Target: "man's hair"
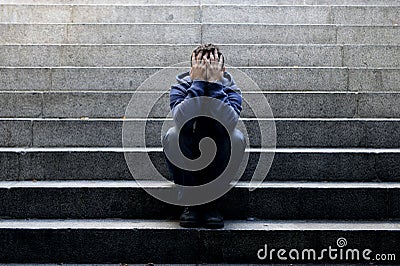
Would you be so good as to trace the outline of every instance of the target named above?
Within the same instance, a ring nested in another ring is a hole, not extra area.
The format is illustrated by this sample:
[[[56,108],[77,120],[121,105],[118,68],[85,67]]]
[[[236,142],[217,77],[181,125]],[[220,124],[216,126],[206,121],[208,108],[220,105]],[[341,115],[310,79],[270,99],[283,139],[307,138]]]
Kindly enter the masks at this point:
[[[220,51],[219,47],[216,46],[216,45],[209,43],[208,44],[204,44],[200,45],[192,51],[194,52],[196,57],[201,51],[204,56],[206,53],[208,54],[207,59],[210,59],[210,57],[209,53],[213,53],[214,55],[215,50],[217,51],[219,59],[222,55],[222,68],[223,67],[225,62],[225,58],[224,57]],[[191,65],[192,67],[192,62],[190,59]]]

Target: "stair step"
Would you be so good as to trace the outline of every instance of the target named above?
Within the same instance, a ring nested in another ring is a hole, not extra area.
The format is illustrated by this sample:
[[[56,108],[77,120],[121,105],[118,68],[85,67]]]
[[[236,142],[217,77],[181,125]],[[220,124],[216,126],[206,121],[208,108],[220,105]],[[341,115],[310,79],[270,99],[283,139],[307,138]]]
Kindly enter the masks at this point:
[[[0,65],[3,66],[145,66],[160,67],[189,61],[189,56],[196,45],[150,45],[145,45],[6,45],[0,46]],[[228,59],[230,54],[235,54],[236,58],[229,59],[230,65],[247,65],[251,61],[253,66],[266,66],[277,65],[289,66],[293,65],[304,66],[342,66],[341,53],[342,48],[339,46],[326,45],[322,46],[309,45],[305,46],[279,45],[221,45],[221,48]],[[168,56],[174,53],[174,57]]]
[[[248,191],[252,186],[245,182],[240,182],[226,194],[222,197],[218,204],[227,219],[245,219],[249,218],[266,219],[350,219],[354,220],[367,219],[400,219],[400,204],[398,200],[400,191],[400,183],[352,182],[278,182],[268,181],[264,183],[254,191]],[[128,218],[161,219],[165,218],[178,219],[181,207],[167,204],[156,199],[143,190],[142,186],[149,190],[168,189],[167,182],[146,181],[139,184],[135,181],[72,181],[0,181],[1,207],[0,217],[7,218],[86,218],[90,219],[113,218]]]
[[[400,27],[386,26],[345,26],[323,25],[277,25],[255,24],[241,24],[237,23],[227,24],[170,24],[152,24],[0,24],[0,44],[144,44],[149,43],[190,44],[214,42],[228,44],[261,44],[265,43],[276,44],[390,44],[395,45],[400,43]]]
[[[63,5],[67,4],[74,5],[90,4],[103,5],[166,5],[164,6],[173,5],[198,5],[200,0],[170,0],[167,2],[164,0],[104,0],[2,0],[3,5],[4,4],[27,5],[27,4],[46,5],[52,4],[53,5],[58,5],[62,4]],[[383,0],[386,1],[391,1],[389,0]]]
[[[273,163],[266,177],[266,181],[383,181],[400,181],[400,167],[398,163],[400,159],[400,149],[346,149],[276,148]],[[123,148],[96,148],[0,148],[0,180],[7,180],[12,181],[25,180],[30,181],[34,179],[39,181],[52,180],[132,180],[132,176],[125,160]],[[149,156],[154,166],[165,178],[170,179],[161,147],[150,150],[138,149],[129,153],[130,158],[135,158],[138,162],[134,170],[141,173],[141,177],[134,176],[138,179],[148,179],[152,177],[152,170],[141,162],[147,162]],[[269,155],[267,150],[247,149],[249,161],[241,179],[243,181],[250,181],[260,159],[260,154]]]
[[[14,147],[122,147],[122,127],[125,122],[125,130],[131,130],[129,141],[129,147],[143,147],[144,140],[140,139],[145,128],[147,133],[146,147],[161,147],[161,131],[164,123],[164,132],[173,125],[173,120],[151,120],[147,121],[142,119],[125,120],[121,119],[31,119],[4,119],[0,122],[1,131],[0,146]],[[400,121],[395,119],[286,119],[250,119],[242,120],[248,131],[251,147],[260,147],[260,130],[265,135],[274,134],[272,120],[275,124],[277,137],[277,147],[310,147],[333,148],[337,147],[382,148],[399,148],[399,141],[398,136]],[[244,133],[244,128],[239,127]]]
[[[0,117],[16,117],[71,118],[89,117],[94,118],[122,118],[126,113],[128,105],[133,96],[139,104],[136,116],[141,117],[162,118],[166,117],[170,111],[169,102],[169,92],[157,91],[144,91],[139,93],[131,92],[89,92],[18,92],[0,91],[0,104],[5,107],[0,110]],[[400,118],[400,109],[398,103],[400,99],[400,92],[383,92],[379,93],[371,92],[291,92],[278,91],[249,92],[244,90],[242,94],[244,100],[241,118],[255,118],[254,110],[262,110],[266,112],[256,115],[260,118],[271,116],[266,111],[265,103],[268,102],[274,118],[351,118],[355,117],[364,118]],[[148,106],[160,106],[150,113]],[[265,101],[257,100],[265,95]]]
[[[120,67],[127,66],[144,66],[161,67],[189,61],[188,56],[196,46],[190,45],[147,44],[139,45],[0,45],[0,66],[44,66],[48,67],[55,66],[116,66]],[[372,67],[400,67],[398,57],[400,46],[368,45],[299,45],[247,44],[245,45],[220,45],[221,49],[226,56],[230,66],[243,66],[251,64],[253,66],[321,66]],[[177,55],[171,58],[170,54]]]
[[[234,23],[230,24],[204,24],[202,30],[202,43],[212,42],[228,44],[261,44],[265,43],[276,44],[369,44],[381,44],[396,45],[400,43],[400,27],[386,26],[346,26],[324,25],[279,25],[241,24]]]
[[[123,44],[127,43],[140,44],[151,43],[192,44],[201,43],[201,24],[173,24],[0,24],[0,32],[1,44],[67,44],[106,44]]]
[[[0,234],[2,238],[11,240],[1,242],[2,253],[0,258],[3,262],[34,263],[137,263],[237,263],[283,263],[277,257],[276,251],[281,248],[287,249],[286,257],[291,249],[302,251],[312,249],[320,256],[322,249],[336,249],[330,254],[338,256],[335,260],[330,259],[327,252],[318,263],[359,262],[370,263],[376,254],[386,254],[388,259],[389,254],[399,254],[399,222],[371,222],[313,221],[227,221],[224,229],[217,230],[201,229],[181,229],[176,221],[143,220],[11,220],[0,222]],[[273,259],[260,260],[256,253],[261,249],[265,249],[266,244],[269,252],[274,247]],[[340,260],[339,251],[345,252],[350,249],[358,249],[360,260],[344,255]],[[312,255],[302,260],[290,260],[290,262],[313,262]],[[369,260],[363,259],[362,255],[365,249],[370,249]],[[393,261],[399,258],[395,256],[389,255]]]
[[[47,4],[67,4],[80,5],[84,4],[109,5],[197,5],[201,4],[214,5],[283,5],[346,5],[344,6],[353,5],[361,5],[394,6],[398,6],[399,2],[396,0],[244,0],[171,0],[167,2],[163,0],[134,0],[136,1],[128,0],[3,0],[2,4],[36,4],[40,5]]]
[[[255,91],[254,87],[248,85],[236,77],[235,72],[241,71],[246,74],[264,91],[382,91],[400,91],[400,68],[355,68],[325,67],[249,67],[239,66],[232,70],[228,66],[227,71],[231,72],[243,91]],[[148,77],[163,69],[156,67],[55,67],[49,68],[33,67],[0,67],[0,91],[127,91],[136,90]],[[166,84],[174,84],[176,75],[183,72],[188,71],[188,67],[167,67],[162,71],[172,77],[166,77]]]
[[[398,19],[400,10],[399,6],[312,6],[252,5],[209,5],[205,4],[201,6],[175,5],[177,6],[165,5],[69,5],[23,5],[1,4],[0,11],[4,15],[0,18],[0,22],[23,23],[113,23],[140,22],[180,22],[225,23],[223,22],[244,23],[302,24],[348,24],[371,25],[394,25],[399,23]]]
[[[348,24],[371,25],[391,25],[398,24],[400,8],[395,6],[269,6],[263,5],[257,6],[245,5],[241,6],[229,5],[202,5],[202,22],[211,22],[215,23],[228,22],[237,23],[235,22],[258,23],[305,24]],[[225,16],[215,16],[215,13],[220,14],[225,14]]]
[[[153,23],[157,22],[162,23],[168,22],[173,23],[191,23],[200,22],[200,8],[197,6],[190,6],[154,5],[144,6],[136,5],[132,6],[126,5],[38,5],[34,4],[26,5],[20,5],[2,4],[0,7],[0,13],[3,14],[0,18],[0,22],[15,23],[107,23],[135,23],[139,22],[143,23],[148,22]]]
[[[201,4],[226,5],[279,5],[328,5],[332,6],[341,5],[347,6],[356,5],[365,6],[363,5],[388,6],[398,6],[399,2],[396,0],[201,0]],[[9,1],[16,2],[21,1],[21,2],[25,1],[29,2],[31,0],[7,0]],[[61,1],[59,0],[40,0],[43,1]],[[83,0],[75,0],[78,2]],[[108,1],[104,0],[102,1]]]

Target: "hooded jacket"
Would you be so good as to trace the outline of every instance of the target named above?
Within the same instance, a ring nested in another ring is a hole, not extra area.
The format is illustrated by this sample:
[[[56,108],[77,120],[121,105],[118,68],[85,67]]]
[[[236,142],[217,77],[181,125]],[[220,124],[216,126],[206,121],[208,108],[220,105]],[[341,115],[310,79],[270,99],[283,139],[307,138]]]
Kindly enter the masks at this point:
[[[189,99],[201,96],[208,96],[220,100],[225,106],[229,106],[229,108],[223,108],[224,112],[223,116],[223,123],[229,131],[232,131],[235,127],[239,118],[240,113],[242,109],[242,101],[241,90],[237,87],[232,75],[225,70],[221,83],[202,81],[204,80],[192,80],[188,71],[175,76],[178,84],[171,86],[170,95],[170,106],[174,120],[178,127],[183,126],[184,122],[189,114],[195,113],[196,109],[202,108],[201,101],[194,101],[188,102]],[[206,119],[200,118],[195,118],[190,120],[187,124],[188,127],[193,129],[198,128],[208,129],[212,128],[210,122],[210,118]]]

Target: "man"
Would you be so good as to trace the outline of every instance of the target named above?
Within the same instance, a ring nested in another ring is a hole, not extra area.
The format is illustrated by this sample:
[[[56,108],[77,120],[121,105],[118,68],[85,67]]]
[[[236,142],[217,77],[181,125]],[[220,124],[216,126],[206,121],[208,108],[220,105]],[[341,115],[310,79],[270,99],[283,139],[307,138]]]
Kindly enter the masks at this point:
[[[180,131],[175,127],[169,129],[163,139],[164,152],[169,149],[175,149],[179,147],[171,147],[172,139],[175,139],[175,143],[179,142],[179,146],[184,156],[193,160],[200,156],[199,144],[202,139],[206,137],[212,138],[216,145],[217,151],[213,160],[206,168],[196,171],[184,170],[176,166],[167,157],[166,159],[170,174],[176,184],[187,186],[197,186],[205,184],[218,177],[225,169],[229,161],[232,144],[244,151],[246,143],[243,135],[239,130],[235,129],[242,107],[241,91],[236,85],[231,74],[225,71],[224,58],[218,47],[212,44],[198,46],[191,54],[191,68],[189,72],[185,72],[177,76],[178,84],[172,86],[170,92],[170,104],[175,124],[185,121],[185,115],[192,113],[196,108],[200,109],[205,106],[197,106],[192,100],[204,96],[219,100],[225,107],[223,117],[223,125],[211,117],[201,116],[194,117],[179,127]],[[203,226],[207,228],[222,228],[224,224],[223,217],[217,208],[217,200],[203,205],[185,207],[180,219],[180,226],[185,227],[196,227]]]

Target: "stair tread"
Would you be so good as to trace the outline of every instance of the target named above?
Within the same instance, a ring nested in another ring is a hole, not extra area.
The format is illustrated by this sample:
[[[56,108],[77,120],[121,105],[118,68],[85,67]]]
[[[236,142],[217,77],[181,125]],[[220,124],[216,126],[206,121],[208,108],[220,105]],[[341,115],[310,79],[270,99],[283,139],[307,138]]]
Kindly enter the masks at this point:
[[[182,230],[188,230],[179,226],[179,223],[175,220],[154,220],[132,219],[40,219],[4,219],[0,221],[0,229],[67,229],[106,229],[110,230],[131,229],[150,229],[173,230],[179,229]],[[300,231],[328,230],[351,231],[363,231],[370,230],[379,231],[383,230],[400,231],[400,221],[347,221],[301,220],[259,220],[255,221],[233,220],[225,220],[225,226],[222,230],[244,230],[283,231],[287,230]],[[206,229],[196,229],[199,230],[208,230]]]
[[[140,184],[133,179],[131,180],[62,180],[40,181],[0,181],[0,189],[5,188],[141,188],[145,186],[147,188],[164,188],[170,186],[171,182],[141,180]],[[333,188],[350,189],[366,189],[370,188],[375,189],[375,188],[386,189],[395,189],[400,188],[400,182],[348,182],[344,181],[340,182],[324,181],[266,181],[260,185],[259,188],[309,188],[322,189],[324,188],[329,189]],[[255,186],[246,181],[238,181],[235,187],[243,189],[254,188]]]
[[[57,152],[57,153],[64,152],[68,153],[75,152],[86,152],[90,153],[97,152],[111,152],[115,153],[132,152],[142,153],[155,152],[162,152],[162,147],[134,147],[130,148],[116,147],[0,147],[0,153],[8,153],[12,152],[19,153],[35,153],[50,152],[48,153]],[[246,148],[246,152],[269,152],[273,151],[276,153],[395,153],[395,154],[400,152],[400,148],[358,148],[354,147],[346,148],[325,148],[303,147],[295,147],[291,148],[278,148],[274,149],[260,148]]]

